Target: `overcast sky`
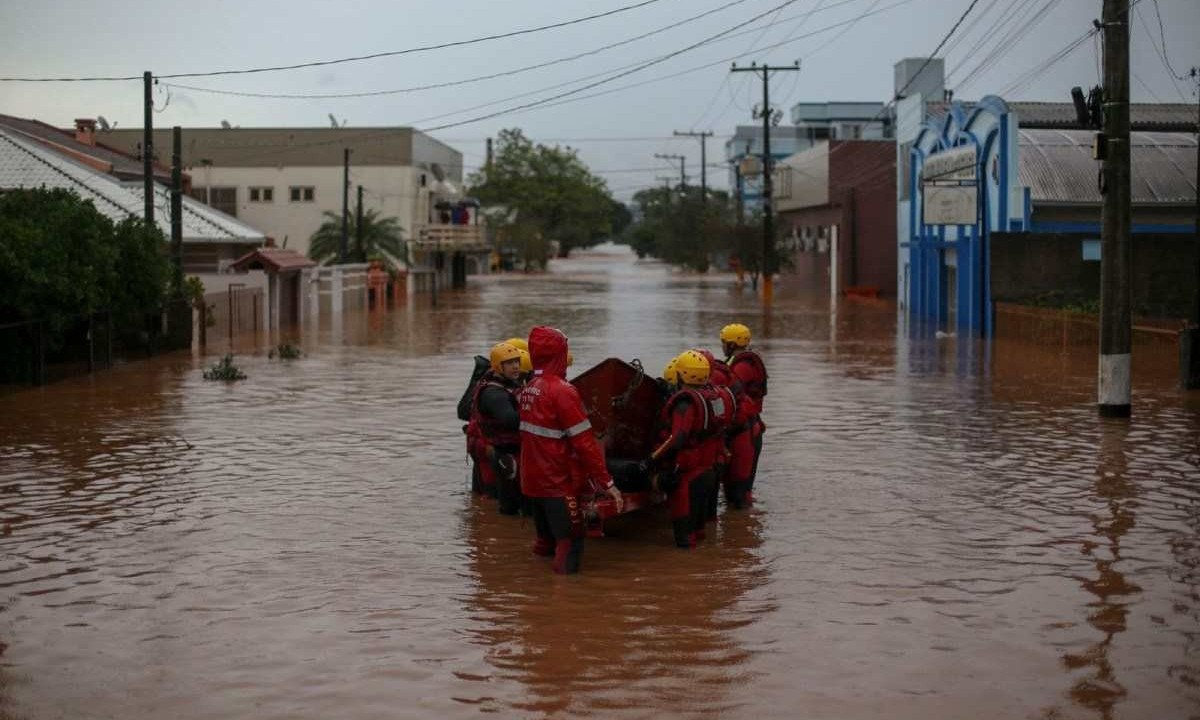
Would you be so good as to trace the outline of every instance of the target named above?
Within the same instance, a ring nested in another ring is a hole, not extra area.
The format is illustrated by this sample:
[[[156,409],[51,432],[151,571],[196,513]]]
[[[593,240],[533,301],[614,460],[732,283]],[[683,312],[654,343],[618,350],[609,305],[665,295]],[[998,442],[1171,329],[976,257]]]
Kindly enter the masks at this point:
[[[420,129],[463,120],[566,92],[697,43],[766,12],[763,18],[721,39],[578,94],[584,96],[638,83],[637,87],[517,112],[431,133],[463,151],[468,173],[483,162],[484,138],[506,127],[521,127],[531,138],[574,146],[622,200],[674,168],[653,157],[654,153],[685,153],[691,177],[698,172],[699,140],[670,138],[672,130],[713,130],[708,162],[721,162],[724,141],[738,124],[747,124],[762,87],[749,73],[729,75],[728,57],[782,64],[802,59],[802,72],[779,74],[772,82],[772,104],[786,112],[794,102],[840,100],[887,101],[893,92],[892,64],[900,58],[929,54],[972,0],[797,0],[774,12],[785,0],[655,0],[642,7],[563,28],[453,48],[292,71],[163,81],[219,90],[265,93],[328,94],[386,90],[468,79],[579,54],[681,22],[679,26],[612,49],[540,69],[447,88],[352,99],[268,99],[219,95],[192,89],[159,87],[156,126],[217,127],[222,119],[241,126],[328,126],[330,112],[350,126],[414,125]],[[0,76],[49,77],[191,73],[328,60],[468,39],[564,21],[633,4],[638,0],[551,1],[547,0],[344,0],[340,2],[249,0],[163,1],[0,0]],[[1100,13],[1102,0],[979,0],[944,52],[950,88],[965,100],[999,93],[1083,33]],[[141,82],[0,83],[0,112],[69,127],[75,117],[102,116],[124,128],[142,126]],[[1131,92],[1135,102],[1195,102],[1195,84],[1173,82],[1162,59],[1156,0],[1141,0],[1134,9]],[[1005,95],[1006,99],[1067,101],[1070,86],[1098,83],[1097,49],[1090,39],[1072,54]],[[1180,75],[1200,61],[1200,0],[1159,0],[1169,62]],[[1009,30],[1027,23],[1029,28],[997,51],[1008,50],[971,75]],[[727,173],[710,169],[710,184],[724,187]],[[690,22],[682,21],[726,5],[730,6]]]

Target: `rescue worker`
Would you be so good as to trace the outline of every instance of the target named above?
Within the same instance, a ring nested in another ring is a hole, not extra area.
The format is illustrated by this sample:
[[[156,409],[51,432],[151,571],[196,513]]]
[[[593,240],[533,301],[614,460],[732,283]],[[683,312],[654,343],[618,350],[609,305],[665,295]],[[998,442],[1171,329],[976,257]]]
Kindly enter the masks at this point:
[[[510,515],[520,512],[522,501],[518,480],[519,422],[516,393],[520,388],[520,351],[506,342],[495,344],[489,353],[490,369],[477,383],[472,399],[470,421],[467,432],[469,452],[479,468],[483,490],[497,498],[500,513]]]
[[[734,379],[732,371],[724,361],[717,359],[709,350],[696,350],[710,362],[710,373],[709,382],[718,392],[722,393],[736,413],[739,403],[738,395],[742,385]],[[707,519],[715,520],[717,516],[719,490],[728,483],[730,459],[728,432],[722,433],[720,453],[714,468],[712,487],[707,496]]]
[[[523,387],[532,377],[533,371],[532,360],[528,351],[524,349],[520,349],[520,383]]]
[[[530,330],[529,347],[535,376],[519,395],[521,459],[521,489],[532,501],[536,535],[533,551],[539,555],[553,557],[553,571],[560,574],[578,573],[580,567],[585,535],[585,520],[580,496],[588,491],[581,475],[610,495],[620,511],[624,502],[606,468],[603,450],[593,435],[582,400],[577,390],[565,380],[568,341],[563,333],[553,327],[539,326]]]
[[[723,434],[733,417],[732,398],[727,390],[718,390],[709,384],[710,364],[699,352],[689,349],[675,359],[674,371],[680,386],[663,407],[663,421],[670,426],[669,434],[645,462],[648,467],[657,465],[662,469],[658,476],[659,488],[667,493],[674,540],[678,548],[693,548],[704,537],[708,506],[707,493],[715,490],[714,467],[723,448]]]
[[[726,500],[728,505],[740,509],[753,502],[753,488],[765,425],[761,419],[763,401],[767,393],[768,376],[764,363],[757,353],[750,349],[751,331],[745,324],[733,323],[721,329],[720,338],[726,357],[726,361],[734,378],[734,389],[739,399],[739,406],[729,444],[731,456],[728,481],[726,485]]]

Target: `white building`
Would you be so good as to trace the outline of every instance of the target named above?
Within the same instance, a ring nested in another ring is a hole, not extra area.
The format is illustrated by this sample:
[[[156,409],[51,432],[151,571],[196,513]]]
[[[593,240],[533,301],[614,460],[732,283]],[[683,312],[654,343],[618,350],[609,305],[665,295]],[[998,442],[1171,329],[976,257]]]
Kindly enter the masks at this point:
[[[307,254],[309,239],[325,220],[324,211],[341,217],[344,149],[350,149],[349,208],[354,213],[357,186],[363,187],[363,210],[378,210],[383,217],[397,217],[406,239],[412,241],[418,267],[426,260],[419,251],[425,238],[435,236],[442,251],[459,250],[458,245],[481,245],[483,228],[459,225],[448,236],[436,203],[459,200],[463,174],[462,153],[416,130],[398,127],[358,128],[184,128],[182,146],[182,161],[192,180],[192,196],[261,229],[280,246]],[[96,137],[105,144],[134,154],[140,153],[142,130],[125,128],[98,132]],[[170,160],[171,129],[154,131],[155,155],[160,162]]]

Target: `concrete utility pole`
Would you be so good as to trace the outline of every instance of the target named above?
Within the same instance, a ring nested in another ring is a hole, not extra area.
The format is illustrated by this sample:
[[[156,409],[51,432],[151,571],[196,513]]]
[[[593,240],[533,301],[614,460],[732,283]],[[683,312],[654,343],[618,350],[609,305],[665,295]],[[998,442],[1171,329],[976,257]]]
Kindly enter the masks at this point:
[[[349,211],[348,207],[349,179],[349,167],[350,149],[345,147],[344,152],[342,207],[342,221],[339,251],[339,264],[343,264],[347,262],[348,246],[348,227]]]
[[[1190,327],[1186,328],[1181,335],[1180,350],[1180,367],[1181,383],[1185,389],[1200,389],[1200,67],[1193,67],[1188,75],[1197,83],[1197,147],[1196,190],[1194,224],[1196,263],[1195,283],[1196,287]]]
[[[173,126],[172,131],[172,172],[171,205],[171,254],[173,269],[173,292],[177,297],[181,297],[183,293],[182,246],[182,132],[180,126]]]
[[[1104,113],[1105,155],[1103,171],[1100,352],[1098,374],[1098,409],[1101,416],[1128,418],[1131,414],[1131,283],[1132,247],[1130,240],[1131,226],[1131,185],[1129,131],[1129,0],[1104,0],[1102,23],[1103,31]]]
[[[486,148],[485,173],[486,177],[490,182],[494,156],[493,155],[493,139],[489,136],[486,140]]]
[[[666,160],[679,160],[680,166],[680,185],[681,191],[686,191],[686,180],[685,167],[686,157],[679,154],[667,154],[655,153],[653,157]]]
[[[799,71],[801,64],[797,61],[791,66],[771,66],[767,64],[759,66],[755,62],[748,68],[740,68],[734,63],[730,72],[752,72],[761,76],[763,97],[761,110],[757,117],[761,117],[763,124],[762,182],[763,222],[763,244],[761,254],[760,270],[763,278],[763,303],[768,304],[772,301],[773,293],[772,273],[775,269],[771,260],[774,243],[773,210],[772,212],[773,177],[772,158],[770,148],[770,131],[772,115],[769,97],[769,79],[772,73],[778,71]]]
[[[702,207],[707,204],[706,161],[706,138],[713,136],[713,132],[677,131],[673,131],[673,135],[677,136],[692,137],[699,137],[701,146],[701,203]]]
[[[144,114],[142,152],[143,165],[144,215],[145,224],[148,230],[155,228],[154,207],[153,144],[153,100],[152,95],[153,77],[151,71],[145,71],[143,75],[144,105]]]

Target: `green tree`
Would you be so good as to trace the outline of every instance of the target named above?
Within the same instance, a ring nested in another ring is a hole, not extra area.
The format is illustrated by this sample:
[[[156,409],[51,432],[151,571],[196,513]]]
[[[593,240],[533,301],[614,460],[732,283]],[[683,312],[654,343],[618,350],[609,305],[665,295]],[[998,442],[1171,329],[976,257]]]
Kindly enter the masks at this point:
[[[115,224],[71,190],[36,190],[0,192],[0,287],[6,288],[0,300],[0,322],[37,319],[45,321],[51,340],[75,317],[106,310],[118,321],[158,310],[164,301],[170,274],[165,239],[157,227],[148,231],[140,218],[131,217]]]
[[[397,263],[408,263],[408,247],[397,219],[393,217],[381,217],[379,210],[369,209],[363,212],[361,243],[357,231],[357,219],[354,213],[350,214],[348,225],[347,263],[362,263],[371,260],[381,260],[391,269]],[[309,257],[319,262],[335,261],[338,257],[340,248],[342,220],[340,214],[325,210],[323,223],[310,238]]]
[[[613,200],[604,181],[591,173],[573,149],[532,143],[518,128],[499,132],[496,154],[489,170],[472,174],[468,181],[472,194],[486,205],[500,205],[511,209],[512,221],[524,225],[516,235],[527,237],[539,234],[545,241],[557,241],[561,257],[575,248],[592,246],[620,231],[613,226],[623,221],[618,204]],[[494,225],[501,237],[511,233],[504,232],[504,220]]]

